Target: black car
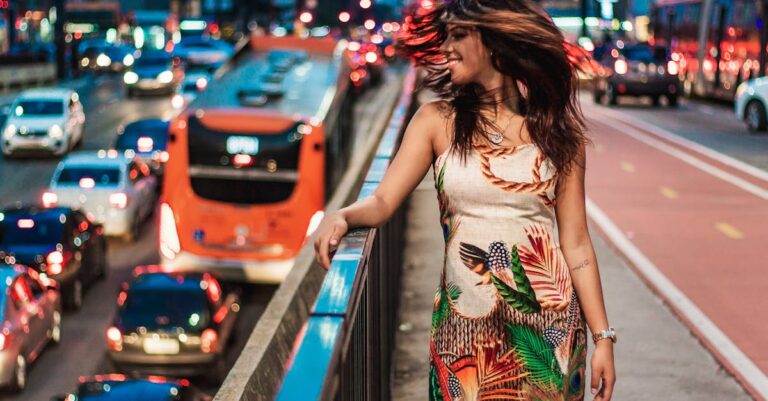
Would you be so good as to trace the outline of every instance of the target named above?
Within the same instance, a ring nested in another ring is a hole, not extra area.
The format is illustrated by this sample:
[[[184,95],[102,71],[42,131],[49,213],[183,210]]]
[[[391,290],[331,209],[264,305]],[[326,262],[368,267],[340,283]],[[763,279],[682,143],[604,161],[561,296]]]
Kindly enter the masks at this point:
[[[645,44],[626,44],[620,43],[614,47],[609,47],[600,52],[599,60],[601,67],[594,86],[594,100],[598,103],[605,101],[612,105],[616,104],[619,96],[650,96],[654,105],[659,105],[661,96],[666,96],[669,105],[673,107],[677,106],[680,89],[677,63],[671,59],[667,48]]]
[[[158,119],[145,119],[133,122],[118,130],[118,135],[115,144],[115,148],[120,151],[131,150],[157,173],[162,173],[162,167],[168,159],[167,147],[168,137],[169,122]]]
[[[163,272],[159,266],[137,267],[132,283],[124,284],[117,301],[118,309],[112,325],[106,331],[109,358],[115,370],[125,373],[136,373],[184,376],[204,375],[212,382],[220,382],[226,375],[225,353],[234,330],[239,306],[239,297],[233,292],[225,290],[216,277],[208,273],[179,273]]]
[[[57,281],[60,285],[65,306],[70,309],[80,309],[82,302],[84,285],[90,284],[97,279],[105,276],[107,268],[106,258],[107,250],[107,243],[101,226],[95,223],[80,211],[62,207],[46,209],[29,206],[0,211],[0,256],[7,263],[17,263],[29,266]]]
[[[136,378],[128,378],[120,374],[99,375],[91,378],[81,377],[79,386],[74,393],[52,397],[51,401],[67,401],[71,400],[86,401],[211,401],[212,397],[203,393],[186,380],[170,380],[162,377]]]

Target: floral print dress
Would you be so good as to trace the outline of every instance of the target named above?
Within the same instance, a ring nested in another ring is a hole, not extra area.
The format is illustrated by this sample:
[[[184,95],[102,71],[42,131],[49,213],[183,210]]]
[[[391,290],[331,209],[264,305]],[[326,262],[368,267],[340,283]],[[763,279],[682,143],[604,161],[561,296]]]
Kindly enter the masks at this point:
[[[437,158],[433,165],[445,242],[445,259],[439,288],[435,296],[430,349],[429,396],[434,401],[515,400],[545,401],[564,400],[583,400],[586,348],[584,320],[571,281],[570,273],[556,240],[554,199],[556,176],[552,164],[534,144],[528,144],[510,148],[493,148],[478,144],[463,161],[459,154],[448,150]]]

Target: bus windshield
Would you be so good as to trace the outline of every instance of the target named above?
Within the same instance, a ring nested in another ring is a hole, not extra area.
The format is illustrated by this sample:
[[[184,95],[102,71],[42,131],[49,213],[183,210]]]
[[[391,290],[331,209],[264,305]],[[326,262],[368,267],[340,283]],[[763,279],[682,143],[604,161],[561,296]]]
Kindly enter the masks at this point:
[[[206,127],[196,117],[191,116],[188,123],[189,171],[193,191],[200,197],[221,202],[241,204],[263,204],[279,202],[287,200],[293,192],[296,182],[302,136],[300,132],[301,123],[296,123],[284,132],[278,133],[241,132],[237,133],[219,131]]]

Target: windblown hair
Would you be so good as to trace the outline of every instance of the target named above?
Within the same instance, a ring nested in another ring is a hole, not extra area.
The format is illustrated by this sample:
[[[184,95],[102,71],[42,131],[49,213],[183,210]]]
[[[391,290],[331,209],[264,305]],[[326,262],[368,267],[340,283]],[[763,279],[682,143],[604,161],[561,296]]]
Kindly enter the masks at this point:
[[[432,9],[415,8],[406,18],[407,33],[399,40],[399,49],[427,72],[423,86],[432,90],[440,97],[450,102],[454,117],[452,146],[464,159],[478,139],[498,127],[488,116],[496,104],[492,95],[479,84],[454,85],[446,66],[446,57],[439,49],[448,36],[447,23],[479,31],[482,43],[491,51],[491,61],[495,69],[511,79],[519,89],[518,109],[524,117],[531,139],[552,162],[558,173],[567,173],[577,158],[580,147],[589,142],[585,133],[584,119],[577,101],[577,83],[576,68],[570,61],[563,36],[551,20],[526,0],[436,0]]]

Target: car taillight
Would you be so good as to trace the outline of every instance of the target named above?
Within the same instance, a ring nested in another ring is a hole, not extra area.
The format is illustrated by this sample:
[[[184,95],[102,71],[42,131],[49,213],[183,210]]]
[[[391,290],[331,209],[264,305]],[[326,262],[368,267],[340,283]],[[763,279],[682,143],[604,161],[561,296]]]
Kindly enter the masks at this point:
[[[626,74],[628,70],[628,66],[626,61],[622,59],[619,59],[615,61],[614,66],[614,70],[617,74],[621,75]]]
[[[152,151],[154,146],[154,142],[152,138],[150,137],[140,137],[137,142],[137,148],[139,152],[143,152],[145,153],[150,152]]]
[[[203,331],[201,337],[201,348],[202,352],[209,353],[215,352],[216,350],[218,335],[214,329],[208,328]]]
[[[42,203],[45,208],[49,208],[54,207],[57,205],[58,201],[58,197],[56,193],[48,192],[44,192],[42,196]]]
[[[114,193],[109,196],[109,200],[111,207],[121,209],[126,208],[128,203],[128,197],[125,193],[120,192]]]
[[[670,60],[667,64],[667,71],[669,75],[677,75],[679,72],[679,70],[677,62]]]
[[[110,326],[107,330],[106,334],[108,346],[111,350],[120,351],[122,350],[122,334],[118,328],[114,326]]]
[[[160,249],[161,253],[168,259],[173,259],[180,251],[180,244],[173,212],[170,206],[166,203],[162,203],[160,210],[160,231],[159,235]]]
[[[55,275],[59,274],[63,271],[63,267],[65,260],[65,255],[59,251],[55,251],[48,254],[46,258],[46,273],[50,275]]]

